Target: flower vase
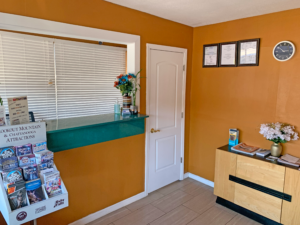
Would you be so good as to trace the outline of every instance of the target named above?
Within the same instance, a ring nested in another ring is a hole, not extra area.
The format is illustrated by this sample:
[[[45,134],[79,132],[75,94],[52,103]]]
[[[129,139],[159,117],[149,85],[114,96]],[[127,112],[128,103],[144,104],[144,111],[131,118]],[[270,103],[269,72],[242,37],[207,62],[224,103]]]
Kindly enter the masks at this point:
[[[131,96],[127,96],[129,95],[127,94],[123,96],[123,109],[130,109],[131,101]]]
[[[282,151],[282,147],[281,143],[274,143],[271,145],[271,149],[270,149],[272,157],[273,156],[278,157],[280,156]]]

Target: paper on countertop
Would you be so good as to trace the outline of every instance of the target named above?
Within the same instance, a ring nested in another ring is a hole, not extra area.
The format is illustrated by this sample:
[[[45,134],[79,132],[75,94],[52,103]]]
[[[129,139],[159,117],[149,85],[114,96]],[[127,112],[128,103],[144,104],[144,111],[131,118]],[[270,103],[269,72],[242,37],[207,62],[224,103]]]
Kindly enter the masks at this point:
[[[286,154],[282,156],[281,159],[285,160],[285,161],[293,163],[297,163],[299,160],[299,158],[292,156],[288,154]]]

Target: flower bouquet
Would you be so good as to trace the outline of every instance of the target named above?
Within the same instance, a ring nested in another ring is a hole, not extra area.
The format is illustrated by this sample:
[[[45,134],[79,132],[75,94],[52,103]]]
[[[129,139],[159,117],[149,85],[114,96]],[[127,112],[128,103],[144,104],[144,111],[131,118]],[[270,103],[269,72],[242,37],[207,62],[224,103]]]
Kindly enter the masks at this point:
[[[140,90],[140,86],[137,82],[139,78],[138,75],[139,75],[141,71],[139,71],[136,75],[131,73],[125,74],[119,74],[121,75],[117,76],[117,80],[114,83],[114,87],[115,87],[120,90],[121,93],[123,97],[123,108],[130,108],[133,115],[138,113],[138,110],[136,104],[136,92]],[[133,103],[131,107],[131,94],[133,98]]]
[[[274,142],[271,147],[271,154],[277,157],[281,155],[282,149],[281,143],[286,143],[286,142],[299,139],[298,133],[296,132],[295,131],[295,127],[291,125],[277,122],[278,123],[275,123],[261,124],[260,131],[259,133],[263,135],[266,139],[271,141]]]

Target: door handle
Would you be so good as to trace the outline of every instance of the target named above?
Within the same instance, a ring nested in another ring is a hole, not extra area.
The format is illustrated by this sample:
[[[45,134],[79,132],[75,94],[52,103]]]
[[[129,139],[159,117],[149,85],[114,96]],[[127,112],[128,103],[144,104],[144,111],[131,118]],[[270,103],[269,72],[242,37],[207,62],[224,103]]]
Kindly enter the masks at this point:
[[[160,130],[155,130],[153,127],[150,132],[153,133],[160,132]]]

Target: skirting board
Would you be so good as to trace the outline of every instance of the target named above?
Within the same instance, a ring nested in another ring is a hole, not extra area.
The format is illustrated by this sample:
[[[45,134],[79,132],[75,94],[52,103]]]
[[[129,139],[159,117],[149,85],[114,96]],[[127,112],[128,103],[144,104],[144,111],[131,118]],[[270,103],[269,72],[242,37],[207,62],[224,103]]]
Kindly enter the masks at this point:
[[[200,182],[209,186],[214,187],[214,182],[211,181],[201,177],[188,172],[189,173],[185,173],[184,175],[184,179],[189,177],[190,178]]]
[[[102,217],[125,206],[130,204],[147,196],[148,195],[145,191],[141,193],[124,200],[106,208],[94,213],[87,216],[81,219],[69,224],[70,225],[84,225]]]

